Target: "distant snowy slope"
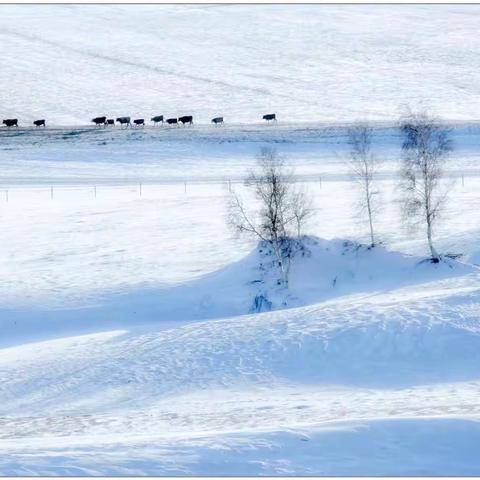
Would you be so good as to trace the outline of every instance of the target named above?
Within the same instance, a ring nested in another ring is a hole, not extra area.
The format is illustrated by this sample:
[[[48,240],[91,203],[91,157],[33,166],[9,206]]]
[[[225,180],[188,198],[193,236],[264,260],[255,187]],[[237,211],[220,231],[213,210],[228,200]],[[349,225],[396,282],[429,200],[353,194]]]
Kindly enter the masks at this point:
[[[28,124],[36,117],[47,118],[51,124],[84,124],[97,114],[141,116],[191,114],[200,122],[208,122],[214,115],[223,114],[228,122],[249,122],[258,120],[262,113],[276,111],[280,120],[345,120],[365,116],[377,119],[388,119],[397,115],[399,106],[404,103],[423,101],[451,119],[478,118],[477,99],[480,93],[480,72],[477,53],[480,47],[480,39],[477,34],[480,9],[478,5],[340,5],[186,5],[182,6],[162,5],[1,5],[0,10],[0,52],[2,57],[0,115],[17,117]]]

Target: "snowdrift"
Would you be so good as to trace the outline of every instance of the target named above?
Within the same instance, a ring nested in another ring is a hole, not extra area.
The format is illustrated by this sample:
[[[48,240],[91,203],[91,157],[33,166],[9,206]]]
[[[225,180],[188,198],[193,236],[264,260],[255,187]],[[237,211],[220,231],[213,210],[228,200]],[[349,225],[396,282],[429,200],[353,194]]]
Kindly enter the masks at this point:
[[[478,269],[469,265],[446,259],[438,265],[433,265],[426,259],[390,251],[380,246],[373,248],[345,240],[326,240],[313,237],[304,237],[302,241],[305,249],[292,260],[288,291],[278,285],[278,272],[272,264],[275,259],[269,248],[261,243],[246,257],[240,261],[191,282],[171,288],[157,289],[129,294],[114,297],[118,314],[135,303],[136,314],[156,321],[167,320],[190,320],[218,318],[313,304],[343,295],[381,292],[408,285],[468,274]],[[260,304],[254,300],[261,295],[267,302]]]
[[[170,327],[182,322],[225,318],[252,313],[311,305],[345,295],[365,296],[377,294],[405,286],[464,275],[477,271],[476,267],[447,259],[436,266],[425,259],[390,251],[380,245],[372,248],[345,240],[326,240],[313,237],[303,237],[304,251],[292,259],[289,290],[278,285],[278,271],[272,266],[273,256],[269,248],[261,244],[242,260],[191,282],[168,288],[144,288],[132,291],[99,295],[93,306],[66,309],[5,311],[1,313],[0,323],[5,334],[1,342],[5,345],[15,344],[21,339],[33,340],[120,328],[128,328],[153,323],[162,328]]]
[[[406,285],[416,284],[469,273],[475,271],[475,267],[446,259],[438,265],[433,265],[426,259],[389,251],[381,245],[373,248],[342,239],[326,240],[313,237],[303,237],[304,251],[297,254],[292,261],[288,291],[278,285],[278,272],[272,264],[275,258],[268,247],[261,243],[247,257],[236,263],[193,282],[160,292],[154,298],[159,318],[203,319],[216,318],[268,310],[309,305],[347,294],[361,294],[386,291]],[[259,305],[254,300],[261,295],[267,301]]]

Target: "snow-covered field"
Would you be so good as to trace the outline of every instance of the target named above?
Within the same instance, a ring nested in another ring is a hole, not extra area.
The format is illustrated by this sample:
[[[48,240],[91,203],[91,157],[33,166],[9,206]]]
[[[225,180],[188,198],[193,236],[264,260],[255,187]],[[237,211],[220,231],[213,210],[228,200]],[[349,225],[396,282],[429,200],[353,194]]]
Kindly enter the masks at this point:
[[[366,117],[384,121],[396,117],[400,106],[425,101],[445,117],[464,120],[479,119],[477,101],[480,82],[477,53],[480,47],[480,40],[477,34],[480,9],[478,5],[201,5],[178,6],[172,5],[61,5],[2,5],[0,12],[0,42],[2,55],[0,111],[4,118],[19,118],[25,125],[37,118],[45,118],[53,125],[87,124],[95,115],[146,117],[161,114],[172,116],[193,114],[197,123],[207,123],[216,115],[223,115],[228,123],[259,121],[263,114],[275,111],[280,121],[342,121]]]
[[[130,132],[57,129],[39,132],[23,131],[2,133],[1,216],[2,220],[0,394],[0,472],[11,474],[479,474],[480,468],[475,451],[479,436],[480,345],[479,308],[478,238],[479,184],[475,146],[480,137],[476,125],[455,127],[456,153],[450,164],[447,181],[453,181],[452,198],[436,236],[442,251],[464,254],[461,261],[437,266],[419,263],[427,251],[422,233],[405,231],[400,220],[397,189],[398,139],[393,128],[380,127],[375,138],[376,151],[386,159],[379,185],[384,206],[378,217],[378,233],[386,246],[370,251],[347,242],[365,240],[367,231],[356,210],[357,195],[344,165],[346,150],[343,128],[289,126],[197,128],[181,130]],[[224,222],[229,189],[243,189],[241,181],[260,146],[274,145],[296,171],[303,188],[313,197],[316,214],[308,226],[310,257],[295,261],[286,310],[281,304],[285,299],[258,268],[259,256],[254,240],[234,238]],[[267,290],[275,311],[249,315],[256,294]]]
[[[1,6],[0,11],[0,50],[2,54],[0,111],[4,117],[19,117],[21,128],[0,131],[0,475],[480,475],[478,448],[480,437],[480,226],[480,127],[476,116],[478,6],[74,6]],[[236,238],[226,226],[227,200],[232,188],[247,196],[242,181],[262,146],[274,146],[294,170],[299,184],[312,198],[315,214],[305,230],[309,255],[294,259],[288,296],[259,265],[266,258],[253,239]],[[451,197],[435,235],[438,250],[463,256],[435,265],[423,262],[427,249],[423,231],[406,231],[401,221],[398,190],[399,140],[395,125],[399,104],[424,100],[451,123],[454,145],[445,181],[451,183]],[[368,240],[366,224],[357,207],[357,194],[347,170],[346,124],[364,116],[375,121],[374,150],[384,161],[378,185],[382,207],[375,226],[383,244],[372,250],[358,244]],[[194,114],[194,127],[126,129],[84,126],[92,116],[102,114],[140,116]],[[267,292],[273,310],[253,314],[254,297]],[[278,124],[259,124],[258,117],[271,110],[279,114]],[[36,131],[26,127],[35,117],[47,117],[48,128]],[[222,128],[208,125],[209,118],[222,113],[228,122]]]

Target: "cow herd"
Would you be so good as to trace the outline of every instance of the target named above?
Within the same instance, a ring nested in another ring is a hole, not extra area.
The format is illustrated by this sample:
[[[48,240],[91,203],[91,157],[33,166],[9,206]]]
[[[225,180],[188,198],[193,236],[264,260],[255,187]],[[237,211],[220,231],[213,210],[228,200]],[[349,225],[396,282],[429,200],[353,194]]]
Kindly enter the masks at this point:
[[[100,116],[92,119],[91,122],[100,127],[115,126],[115,122],[126,128],[131,127],[145,127],[145,118],[134,119],[132,121],[130,116],[119,117],[115,120],[106,116]],[[193,116],[189,115],[164,119],[164,115],[159,115],[151,118],[150,120],[155,126],[161,123],[171,125],[176,125],[180,124],[187,125],[193,125]],[[8,127],[18,127],[18,119],[4,119],[2,124]],[[277,121],[275,113],[263,115],[262,119],[268,122],[273,121]],[[211,122],[215,125],[222,125],[224,121],[223,117],[219,116],[212,119]],[[33,122],[34,127],[45,127],[46,123],[45,119],[40,119]]]

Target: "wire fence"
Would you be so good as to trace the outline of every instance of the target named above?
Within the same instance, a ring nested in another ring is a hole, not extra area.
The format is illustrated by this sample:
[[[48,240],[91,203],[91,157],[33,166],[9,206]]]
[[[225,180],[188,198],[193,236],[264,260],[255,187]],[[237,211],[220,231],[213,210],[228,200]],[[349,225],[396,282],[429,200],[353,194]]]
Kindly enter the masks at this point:
[[[202,188],[212,192],[214,188],[223,193],[232,193],[235,188],[243,187],[244,179],[229,179],[200,181],[194,181],[190,180],[162,182],[142,181],[134,182],[130,181],[100,182],[90,183],[83,181],[80,183],[72,183],[32,184],[24,183],[5,186],[0,186],[0,194],[3,193],[3,201],[7,203],[20,196],[33,193],[37,194],[43,198],[48,198],[51,200],[59,199],[60,194],[71,193],[79,193],[90,197],[94,199],[101,197],[103,193],[115,190],[124,190],[140,198],[144,197],[154,192],[161,190],[171,193],[184,194],[197,191]],[[320,176],[314,180],[296,179],[295,182],[309,184],[316,183],[318,188],[322,188],[323,182],[322,177]]]
[[[9,184],[0,185],[0,203],[2,198],[4,203],[9,203],[22,196],[34,193],[44,199],[48,198],[53,201],[62,197],[67,193],[80,193],[87,197],[95,199],[100,198],[107,192],[123,189],[128,191],[133,197],[141,198],[162,190],[171,194],[186,194],[198,192],[202,188],[213,194],[216,187],[219,194],[232,193],[235,189],[244,187],[244,178],[236,178],[184,180],[175,179],[162,181],[148,180],[107,180],[103,179],[95,180],[81,180],[77,182],[60,181],[56,180],[49,184],[45,180],[41,183],[19,182],[13,182]],[[294,177],[292,181],[307,186],[310,190],[315,189],[320,192],[326,184],[333,182],[350,182],[352,177],[347,174],[309,175],[302,175]],[[456,185],[462,188],[473,186],[473,177],[480,176],[478,172],[461,173],[457,172],[448,172],[446,179],[455,179]],[[390,175],[381,175],[378,180],[380,182],[384,181],[395,182],[395,178]]]

